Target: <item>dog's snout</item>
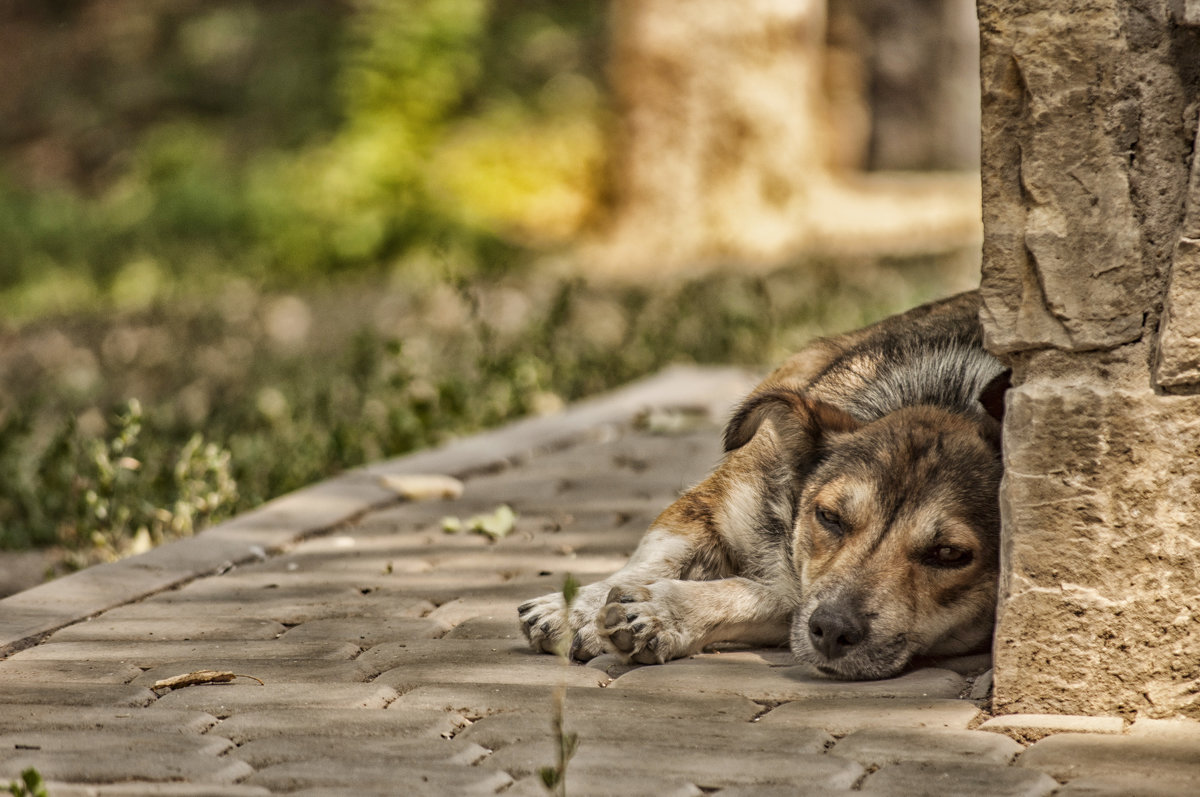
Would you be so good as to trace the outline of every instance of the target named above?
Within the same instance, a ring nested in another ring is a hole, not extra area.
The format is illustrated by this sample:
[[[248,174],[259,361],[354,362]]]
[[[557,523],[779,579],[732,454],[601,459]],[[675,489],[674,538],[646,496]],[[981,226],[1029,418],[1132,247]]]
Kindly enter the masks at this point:
[[[829,660],[838,659],[866,638],[868,631],[867,624],[857,614],[840,607],[822,604],[809,616],[808,631],[812,647]]]

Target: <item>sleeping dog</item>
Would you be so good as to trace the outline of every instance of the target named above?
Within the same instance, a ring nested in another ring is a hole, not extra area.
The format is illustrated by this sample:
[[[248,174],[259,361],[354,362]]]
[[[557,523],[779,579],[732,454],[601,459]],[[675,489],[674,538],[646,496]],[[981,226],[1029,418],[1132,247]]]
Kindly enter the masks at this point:
[[[533,648],[549,652],[569,642],[572,657],[584,661],[609,650],[637,663],[658,663],[692,654],[713,643],[730,641],[764,645],[789,644],[796,658],[833,678],[874,679],[895,676],[917,655],[952,655],[985,648],[991,638],[998,581],[1000,422],[1009,373],[983,349],[977,291],[917,308],[855,332],[815,341],[776,370],[738,406],[724,433],[725,458],[705,480],[686,492],[656,519],[624,568],[602,581],[582,588],[568,613],[559,592],[531,600],[518,608],[523,630]]]

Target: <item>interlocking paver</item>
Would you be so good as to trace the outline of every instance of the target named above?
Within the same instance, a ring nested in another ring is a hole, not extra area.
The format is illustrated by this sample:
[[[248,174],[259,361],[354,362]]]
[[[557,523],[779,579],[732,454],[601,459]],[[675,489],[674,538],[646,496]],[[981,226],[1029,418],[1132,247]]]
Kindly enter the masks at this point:
[[[142,673],[142,669],[128,662],[107,660],[97,661],[86,659],[64,660],[9,660],[0,661],[0,680],[6,683],[29,683],[34,684],[49,681],[87,683],[127,684]]]
[[[254,740],[295,735],[330,737],[357,738],[380,736],[392,739],[403,739],[416,737],[451,738],[469,723],[462,715],[441,710],[409,711],[387,711],[379,709],[347,708],[280,708],[241,711],[221,721],[212,732],[239,744]],[[211,718],[213,726],[218,720]]]
[[[1059,785],[1054,779],[1042,773],[1011,767],[976,762],[956,764],[919,762],[903,762],[884,766],[866,778],[860,792],[869,795],[900,797],[978,797],[983,794],[992,797],[1044,797],[1055,791]]]
[[[382,672],[373,682],[390,685],[402,693],[428,683],[551,684],[562,681],[573,686],[600,686],[610,679],[603,673],[587,667],[564,665],[558,658],[532,652],[527,644],[513,641],[444,639],[432,641],[415,640],[379,645],[364,653],[357,661]]]
[[[430,618],[388,617],[364,617],[349,621],[344,618],[314,620],[297,625],[283,632],[280,638],[288,641],[349,642],[359,647],[366,648],[386,642],[402,639],[434,639],[444,635],[452,628],[448,624]]]
[[[871,728],[926,728],[965,729],[980,713],[979,709],[967,701],[947,699],[861,697],[856,698],[808,699],[782,704],[759,719],[758,724],[779,729],[808,728],[821,728],[840,736],[859,730]]]
[[[53,642],[102,641],[139,641],[156,640],[179,641],[204,640],[262,640],[273,639],[287,629],[281,624],[270,620],[250,618],[202,617],[173,617],[169,619],[128,620],[103,616],[59,630],[49,638]]]
[[[834,754],[858,761],[868,766],[879,766],[906,761],[939,762],[972,762],[996,764],[1007,764],[1024,749],[1020,744],[1004,736],[978,731],[969,731],[921,728],[869,728],[853,732],[837,742],[833,749]]]
[[[349,738],[297,734],[259,739],[247,742],[237,748],[236,756],[258,770],[285,763],[310,761],[316,759],[336,760],[349,769],[363,762],[368,764],[382,760],[400,760],[422,764],[444,764],[454,766],[470,766],[488,757],[490,750],[475,744],[436,738],[397,739],[377,736]]]
[[[34,731],[79,730],[104,734],[153,732],[158,733],[203,733],[218,723],[216,718],[204,712],[179,710],[135,711],[129,708],[93,707],[67,705],[7,704],[0,711],[0,733]]]
[[[399,696],[395,690],[384,685],[351,683],[315,684],[293,683],[259,685],[240,683],[230,683],[199,686],[175,690],[159,698],[152,708],[169,708],[202,711],[222,718],[239,711],[281,708],[313,709],[318,708],[383,708]]]
[[[577,733],[582,743],[617,743],[632,737],[657,741],[668,740],[675,747],[710,751],[732,749],[743,751],[769,752],[785,746],[794,752],[818,753],[833,744],[833,738],[821,728],[798,728],[785,731],[739,720],[716,720],[690,719],[685,722],[675,718],[637,716],[633,718],[625,714],[595,711],[581,711],[571,703],[566,708],[564,726],[567,732]],[[531,741],[545,741],[553,738],[552,726],[548,716],[540,713],[518,712],[485,717],[464,728],[456,738],[472,741],[494,750]]]
[[[1159,776],[1152,779],[1140,776],[1126,775],[1128,776],[1086,777],[1071,780],[1054,793],[1054,797],[1190,797],[1198,792],[1198,781],[1194,778],[1176,780]]]
[[[201,753],[180,754],[170,749],[163,753],[155,742],[125,754],[116,750],[98,750],[89,743],[88,748],[62,751],[17,750],[0,755],[0,780],[6,781],[17,778],[22,771],[31,767],[37,769],[45,779],[70,782],[111,783],[129,780],[185,781],[220,783],[232,783],[250,776],[254,771],[248,764],[229,756],[220,757]]]
[[[137,707],[149,705],[155,700],[155,694],[146,688],[126,685],[84,683],[65,681],[58,681],[49,678],[37,683],[10,683],[6,681],[0,691],[0,705],[13,704],[56,706],[69,705],[80,707]]]
[[[731,645],[662,666],[631,666],[608,654],[584,666],[529,652],[522,638],[515,607],[531,597],[560,589],[567,572],[588,583],[622,565],[651,521],[680,490],[699,479],[720,456],[720,420],[673,435],[649,434],[628,423],[643,404],[664,401],[641,388],[608,399],[328,481],[147,557],[109,565],[0,602],[0,780],[22,765],[39,765],[57,797],[65,795],[482,794],[542,795],[536,769],[554,762],[554,701],[565,685],[564,723],[581,741],[567,774],[574,795],[925,795],[982,794],[1043,797],[1186,794],[1200,778],[1200,722],[1179,720],[1105,720],[997,718],[975,731],[991,661],[986,654],[919,663],[897,679],[848,683],[818,678],[795,664],[787,648],[744,650]],[[379,474],[451,474],[465,483],[458,499],[405,504],[378,483]],[[506,502],[520,513],[514,532],[501,540],[442,532],[441,518],[491,511]],[[229,670],[252,679],[153,692],[156,680],[200,669]],[[673,404],[690,404],[715,386],[672,371]],[[1052,734],[1023,752],[1016,740]]]
[[[1018,765],[1042,771],[1061,781],[1084,777],[1108,778],[1117,777],[1139,777],[1150,783],[1159,778],[1193,783],[1200,787],[1200,743],[1193,739],[1117,736],[1090,734],[1063,733],[1046,737],[1026,750],[1017,761]]]
[[[355,644],[340,641],[320,642],[293,642],[280,640],[260,641],[175,641],[166,640],[157,642],[98,641],[94,642],[50,642],[14,654],[8,661],[71,661],[82,660],[127,662],[143,668],[170,662],[193,662],[202,663],[207,660],[230,659],[240,660],[277,658],[282,659],[342,661],[354,658],[362,650]]]
[[[567,687],[566,694],[567,713],[579,717],[591,713],[606,713],[641,719],[667,718],[683,722],[701,719],[729,719],[749,721],[762,712],[762,706],[750,700],[734,695],[689,695],[687,700],[681,700],[674,693],[616,692],[608,688]],[[537,712],[548,719],[556,686],[551,682],[543,686],[466,684],[449,686],[437,685],[423,686],[405,694],[388,706],[389,710],[436,709],[455,712],[472,719],[508,712]]]
[[[706,792],[683,777],[660,776],[650,773],[628,774],[621,772],[590,772],[571,772],[568,778],[568,793],[582,797],[629,797],[633,795],[654,795],[658,797],[702,797]],[[506,797],[545,797],[548,793],[539,776],[534,775],[520,779],[510,788],[503,792]],[[797,797],[794,789],[786,793],[789,797]],[[726,795],[730,790],[722,789],[719,794]]]
[[[924,669],[908,673],[896,678],[878,681],[847,682],[815,677],[803,666],[777,667],[738,660],[726,661],[720,658],[682,660],[655,667],[643,667],[629,672],[616,679],[610,688],[628,690],[674,688],[700,692],[733,692],[758,700],[779,702],[810,698],[885,697],[945,698],[956,697],[966,684],[961,676],[948,670]]]
[[[252,683],[254,679],[270,684],[288,683],[317,685],[327,683],[363,683],[375,676],[377,671],[359,661],[347,661],[293,658],[268,659],[264,658],[227,658],[217,656],[210,658],[200,658],[155,666],[140,672],[130,683],[152,689],[156,682],[200,670],[232,672],[244,683]]]
[[[154,783],[129,781],[103,785],[81,785],[50,781],[47,785],[47,792],[55,797],[258,797],[271,794],[266,788],[238,784],[194,783]]]
[[[800,781],[830,789],[849,789],[865,771],[859,763],[833,755],[798,752],[783,739],[772,751],[760,752],[738,749],[736,755],[718,755],[711,749],[682,747],[639,740],[633,745],[630,741],[581,743],[569,766],[569,771],[596,774],[616,772],[627,774],[649,773],[657,776],[670,775],[693,782],[704,790],[745,783],[791,783]],[[554,762],[554,744],[547,742],[505,747],[492,755],[489,763],[517,776],[533,775],[542,767]]]
[[[503,771],[481,767],[447,765],[443,762],[411,765],[383,759],[372,762],[357,762],[351,767],[343,767],[336,758],[318,759],[280,764],[256,771],[244,781],[249,784],[265,786],[273,791],[294,792],[306,787],[325,789],[325,793],[337,795],[411,795],[415,797],[444,797],[448,795],[494,795],[514,781]]]

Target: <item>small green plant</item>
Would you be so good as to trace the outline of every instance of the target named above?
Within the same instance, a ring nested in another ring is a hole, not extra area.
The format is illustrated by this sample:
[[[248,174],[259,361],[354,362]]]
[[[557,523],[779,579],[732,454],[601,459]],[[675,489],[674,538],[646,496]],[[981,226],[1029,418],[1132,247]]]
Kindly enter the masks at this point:
[[[565,712],[566,682],[565,677],[554,692],[551,722],[556,748],[556,765],[543,767],[538,770],[542,783],[550,793],[560,797],[566,797],[566,779],[568,763],[577,750],[579,741],[577,732],[566,733],[564,726]],[[562,591],[565,607],[565,611],[568,615],[579,590],[579,582],[569,573],[565,578]],[[570,666],[570,648],[573,640],[565,636],[560,642],[556,653],[560,658],[565,668]]]
[[[15,797],[48,797],[48,793],[42,777],[38,770],[32,767],[23,770],[19,779],[10,783],[8,790]]]

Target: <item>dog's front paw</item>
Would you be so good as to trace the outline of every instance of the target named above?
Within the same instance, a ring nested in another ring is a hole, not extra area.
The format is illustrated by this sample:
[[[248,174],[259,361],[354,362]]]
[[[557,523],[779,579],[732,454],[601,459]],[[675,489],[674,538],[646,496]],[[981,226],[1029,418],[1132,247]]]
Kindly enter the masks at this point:
[[[569,638],[570,642],[569,654],[577,661],[587,661],[604,652],[604,647],[597,633],[593,622],[596,600],[586,600],[589,587],[584,587],[577,599],[568,618],[562,592],[553,593],[528,601],[517,608],[522,630],[533,649],[546,653],[558,654]]]
[[[624,657],[640,664],[660,664],[692,653],[691,637],[670,607],[670,601],[664,589],[654,589],[663,586],[661,582],[652,586],[614,587],[608,592],[606,603],[597,616],[596,624],[599,636]]]

